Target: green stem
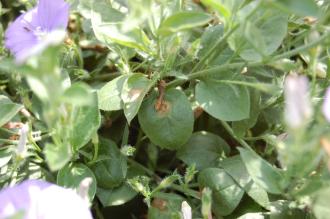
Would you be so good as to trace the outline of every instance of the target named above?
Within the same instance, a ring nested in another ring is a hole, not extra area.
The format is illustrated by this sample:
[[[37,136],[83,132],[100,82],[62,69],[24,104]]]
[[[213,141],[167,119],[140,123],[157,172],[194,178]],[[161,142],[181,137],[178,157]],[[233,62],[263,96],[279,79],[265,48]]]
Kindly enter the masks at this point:
[[[236,136],[234,132],[228,123],[224,121],[221,121],[221,123],[223,126],[232,137],[244,147],[248,149],[251,149],[251,147],[242,139]]]

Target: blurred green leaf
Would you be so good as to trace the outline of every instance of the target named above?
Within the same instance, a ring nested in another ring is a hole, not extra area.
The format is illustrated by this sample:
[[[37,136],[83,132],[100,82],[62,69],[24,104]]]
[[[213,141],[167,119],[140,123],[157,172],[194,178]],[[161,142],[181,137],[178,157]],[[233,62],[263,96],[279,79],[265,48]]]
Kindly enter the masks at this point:
[[[79,186],[82,180],[86,178],[91,178],[92,182],[89,188],[88,193],[89,199],[92,203],[94,197],[96,193],[96,188],[97,184],[96,179],[93,173],[88,167],[81,163],[72,163],[67,165],[58,172],[57,177],[57,184],[66,188],[79,189]]]
[[[164,20],[161,24],[158,30],[158,33],[162,35],[170,35],[170,34],[189,29],[207,24],[212,18],[209,14],[204,13],[200,12],[188,11],[184,11],[186,12],[179,12],[175,14],[172,15]]]
[[[44,151],[49,168],[53,171],[55,171],[59,170],[65,166],[70,160],[72,155],[71,147],[68,145],[56,145],[48,143],[49,144],[46,144]]]
[[[163,102],[160,107],[160,109],[156,110],[157,98],[156,93],[153,93],[142,105],[138,115],[139,121],[142,129],[154,144],[158,145],[161,147],[173,150],[180,148],[183,144],[187,142],[192,133],[193,129],[194,120],[192,108],[190,103],[185,95],[182,91],[174,89],[170,89],[165,92]]]
[[[83,83],[79,82],[80,83],[75,83],[65,90],[61,99],[64,102],[78,106],[94,105],[93,104],[94,101],[93,98],[96,98],[92,95],[91,94],[91,88],[87,85]]]
[[[300,1],[294,0],[274,0],[272,3],[278,7],[280,9],[286,12],[291,14],[291,13],[302,16],[311,16],[318,17],[320,12],[320,10],[318,6],[317,5],[315,0],[298,0]]]
[[[7,97],[3,95],[0,95],[0,127],[2,126],[11,120],[23,107],[22,105],[14,103]]]
[[[11,147],[7,147],[9,148],[0,149],[0,168],[1,168],[8,164],[12,157],[13,153],[13,152]]]
[[[134,198],[137,194],[137,192],[133,190],[130,186],[124,183],[124,184],[118,187],[116,187],[112,189],[108,189],[98,188],[97,191],[97,196],[104,207],[121,205],[124,204]]]
[[[76,151],[88,143],[92,137],[92,135],[96,133],[100,125],[101,119],[100,113],[98,109],[98,102],[96,93],[95,92],[93,93],[88,93],[90,94],[93,101],[94,102],[90,105],[84,106],[77,106],[73,108],[72,117],[72,122],[73,122],[71,131],[70,142],[72,146]]]

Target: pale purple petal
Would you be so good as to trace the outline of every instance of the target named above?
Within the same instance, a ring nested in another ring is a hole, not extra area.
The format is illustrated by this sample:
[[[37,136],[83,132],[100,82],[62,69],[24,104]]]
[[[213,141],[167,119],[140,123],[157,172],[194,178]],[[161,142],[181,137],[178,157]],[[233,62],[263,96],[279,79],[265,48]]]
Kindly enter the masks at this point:
[[[21,15],[10,25],[5,34],[5,44],[6,48],[10,50],[15,56],[16,58],[22,56],[22,53],[29,49],[38,43],[38,39],[37,38],[33,33],[35,26],[33,26],[37,23],[36,18],[37,9],[35,8],[30,11],[26,13]]]
[[[288,126],[292,128],[298,128],[302,126],[312,115],[312,107],[310,101],[308,89],[309,89],[308,81],[307,77],[303,76],[294,75],[290,75],[286,77],[284,86],[285,104],[285,119]]]
[[[330,86],[326,91],[323,104],[322,106],[322,110],[323,114],[328,122],[330,122]]]
[[[68,23],[69,13],[69,4],[67,3],[63,0],[39,0],[38,7],[38,20],[41,27],[49,32],[50,31],[57,29],[66,29]]]
[[[59,219],[57,218],[66,219],[76,218],[87,219],[93,219],[87,203],[82,199],[72,190],[63,188],[56,185],[39,180],[29,180],[10,188],[8,188],[0,192],[0,218],[7,218],[22,210],[25,214],[23,219]]]

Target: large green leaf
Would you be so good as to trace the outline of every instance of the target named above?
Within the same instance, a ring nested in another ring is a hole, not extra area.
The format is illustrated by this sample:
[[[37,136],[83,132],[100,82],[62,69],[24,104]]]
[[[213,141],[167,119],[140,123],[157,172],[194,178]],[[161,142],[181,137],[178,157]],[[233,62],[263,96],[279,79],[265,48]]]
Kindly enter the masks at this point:
[[[96,93],[91,94],[93,102],[91,105],[83,106],[77,106],[73,108],[72,116],[72,120],[73,124],[72,125],[70,142],[72,146],[76,151],[88,143],[92,137],[97,131],[100,125],[101,119],[100,113],[98,109],[98,102]]]
[[[231,214],[235,209],[238,205],[242,198],[244,194],[244,190],[233,180],[231,176],[227,174],[225,170],[217,168],[207,168],[200,172],[198,179],[199,184],[203,187],[208,187],[213,190],[212,194],[213,198],[213,205],[212,203],[213,211],[219,216],[225,216]]]
[[[49,167],[52,171],[56,171],[64,167],[70,160],[72,156],[72,151],[70,145],[56,145],[49,143],[47,144],[46,145],[44,151],[45,157],[46,155],[46,160]]]
[[[282,10],[288,13],[292,13],[303,16],[313,16],[317,17],[318,16],[320,11],[317,5],[315,0],[298,0],[300,1],[294,0],[274,0],[272,3],[279,7]]]
[[[123,87],[123,85],[127,78],[127,74],[122,76],[118,77],[109,82],[105,85],[99,90],[98,91],[99,109],[107,111],[111,111],[120,110],[123,108],[123,103],[121,98],[121,94]]]
[[[238,52],[240,56],[244,59],[248,61],[260,61],[274,53],[281,44],[287,32],[288,15],[277,9],[272,7],[263,6],[258,6],[257,2],[253,1],[240,10],[238,14],[238,19],[241,24],[239,29],[234,32],[228,40],[230,46],[234,51]],[[249,16],[256,6],[257,8],[251,16]]]
[[[277,194],[281,194],[283,191],[282,185],[284,180],[281,172],[276,168],[271,165],[266,161],[263,159],[251,149],[237,148],[240,152],[241,157],[244,163],[249,174],[252,178],[254,182],[255,182],[262,187],[267,191],[270,193]]]
[[[125,157],[121,153],[116,144],[112,140],[101,139],[99,146],[99,160],[91,167],[94,173],[98,183],[98,186],[105,189],[112,189],[119,186],[124,180],[126,176],[127,170],[127,162]]]
[[[96,189],[97,185],[96,179],[92,171],[86,166],[84,164],[78,163],[76,164],[72,163],[67,165],[58,172],[57,177],[57,184],[66,188],[79,189],[79,186],[82,181],[86,178],[91,178],[92,182],[89,188],[88,192],[89,200],[92,201],[96,193]]]
[[[144,97],[147,93],[151,87],[152,83],[145,75],[139,73],[131,75],[125,82],[124,81],[121,97],[123,101],[124,105],[124,113],[129,124],[132,120],[137,114],[139,110],[142,103]]]
[[[220,166],[225,169],[226,172],[244,189],[247,194],[259,204],[264,207],[267,208],[269,207],[269,200],[267,192],[261,187],[253,181],[249,174],[241,158],[237,154],[237,156],[230,157],[225,159],[221,161]]]
[[[0,95],[0,127],[2,126],[12,119],[23,107],[24,106],[14,103],[8,98],[6,96]]]
[[[186,96],[182,91],[175,89],[168,89],[165,94],[162,105],[157,111],[156,109],[157,96],[154,92],[142,105],[138,115],[139,121],[143,130],[153,143],[167,149],[177,149],[187,142],[192,133],[193,129],[194,119],[192,110],[191,105]]]
[[[179,12],[172,15],[164,20],[161,24],[158,30],[158,33],[162,35],[168,35],[172,33],[176,33],[180,31],[186,30],[195,27],[207,24],[212,18],[209,14],[201,12],[187,11],[183,12]]]
[[[249,117],[250,109],[250,98],[248,90],[246,87],[239,85],[229,84],[214,80],[205,80],[198,83],[196,87],[196,99],[203,109],[212,116],[220,120],[229,121],[237,121],[245,119]]]
[[[191,165],[195,164],[196,169],[200,170],[209,167],[214,167],[216,164],[218,159],[229,153],[230,149],[227,143],[220,137],[211,133],[202,131],[204,132],[197,132],[192,135],[188,142],[179,149],[177,153],[177,157],[186,163],[186,164]]]

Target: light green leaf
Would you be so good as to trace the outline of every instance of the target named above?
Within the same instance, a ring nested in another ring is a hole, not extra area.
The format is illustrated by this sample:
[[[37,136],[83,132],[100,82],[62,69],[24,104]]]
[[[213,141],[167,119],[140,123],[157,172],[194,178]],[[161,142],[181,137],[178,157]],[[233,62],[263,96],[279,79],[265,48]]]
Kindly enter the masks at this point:
[[[124,113],[128,122],[129,124],[137,114],[143,101],[144,97],[147,93],[151,87],[152,83],[144,74],[137,73],[132,75],[124,82],[122,91],[121,96],[122,99],[124,104]]]
[[[84,106],[93,104],[93,96],[89,94],[91,94],[91,88],[87,85],[83,83],[79,82],[72,85],[64,91],[64,93],[61,99],[64,102],[78,106]]]
[[[278,169],[272,166],[266,161],[263,159],[251,149],[237,148],[240,152],[241,157],[244,163],[249,174],[252,178],[254,182],[255,182],[262,187],[267,191],[270,193],[277,194],[281,194],[283,191],[282,184],[283,180],[283,176],[282,175]]]
[[[70,145],[56,145],[48,143],[49,144],[46,144],[44,151],[44,155],[45,153],[47,163],[52,171],[56,171],[62,168],[70,161],[72,154],[71,148]]]
[[[164,20],[161,24],[158,30],[158,33],[162,35],[170,35],[170,34],[189,29],[207,24],[212,18],[209,14],[200,12],[186,11],[184,12],[179,12],[172,15]]]
[[[0,127],[2,126],[11,120],[23,107],[24,106],[14,103],[8,98],[6,96],[0,95]]]
[[[294,0],[276,0],[272,2],[272,3],[279,7],[282,10],[288,13],[291,13],[296,14],[302,16],[311,16],[318,17],[320,12],[320,10],[318,6],[317,5],[315,0],[298,0],[300,1]]]
[[[72,120],[73,124],[72,125],[70,142],[72,146],[76,151],[88,143],[92,137],[97,131],[100,125],[101,119],[100,113],[98,109],[98,102],[96,93],[95,92],[90,94],[92,97],[93,102],[91,105],[85,106],[78,106],[74,107],[72,114]]]
[[[1,168],[6,165],[7,165],[10,160],[11,160],[13,153],[12,148],[8,147],[9,148],[1,149],[0,150],[0,168]]]
[[[121,110],[123,107],[123,103],[121,98],[121,94],[123,87],[123,85],[127,78],[127,74],[122,76],[118,77],[109,82],[105,85],[99,90],[98,91],[99,109],[107,111],[112,111]]]
[[[96,189],[97,185],[96,179],[93,173],[88,167],[83,164],[79,163],[75,164],[72,163],[67,165],[58,172],[57,177],[57,184],[66,188],[79,189],[79,186],[82,180],[86,178],[91,178],[92,182],[89,188],[88,194],[90,202],[91,200],[91,203],[96,193]]]
[[[138,115],[139,121],[142,129],[154,144],[158,145],[163,148],[172,149],[176,149],[180,148],[183,144],[187,142],[192,133],[193,129],[194,120],[192,108],[190,103],[185,95],[181,90],[171,89],[166,91],[164,96],[163,103],[158,110],[155,109],[157,100],[157,94],[153,93],[142,105]]]
[[[250,98],[249,93],[247,88],[243,86],[218,82],[214,80],[205,80],[198,83],[196,87],[196,99],[203,109],[212,116],[220,120],[229,121],[237,121],[245,119],[249,117],[250,109]]]
[[[183,161],[188,165],[192,165],[195,164],[196,169],[199,170],[209,167],[213,167],[217,164],[217,160],[221,157],[230,152],[230,148],[226,142],[220,137],[211,133],[202,131],[204,132],[197,132],[192,135],[187,143],[182,146],[177,152],[177,157]]]

